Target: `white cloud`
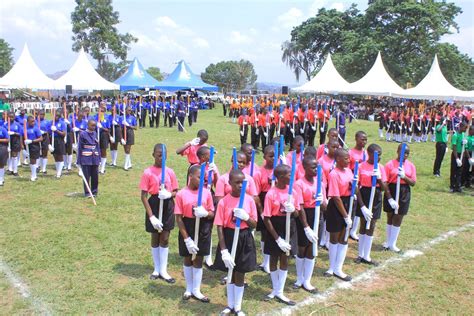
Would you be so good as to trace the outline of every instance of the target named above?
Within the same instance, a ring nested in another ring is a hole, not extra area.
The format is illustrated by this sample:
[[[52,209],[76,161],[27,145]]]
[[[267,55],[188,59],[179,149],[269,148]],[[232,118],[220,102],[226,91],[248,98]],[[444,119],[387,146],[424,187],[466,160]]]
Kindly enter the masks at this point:
[[[466,27],[460,28],[460,31],[452,34],[446,35],[441,38],[441,42],[451,43],[457,46],[461,53],[465,53],[472,57],[474,56],[474,26]]]
[[[299,9],[293,7],[291,9],[277,17],[278,26],[279,26],[286,29],[291,28],[297,25],[304,19],[304,15],[302,11]]]
[[[178,26],[178,25],[174,20],[167,16],[160,16],[155,19],[156,24],[160,27],[169,28],[177,28]]]
[[[338,11],[343,12],[344,10],[344,4],[340,2],[337,2],[333,3],[330,7],[330,9],[336,9]]]
[[[228,40],[232,43],[235,44],[248,44],[253,42],[253,39],[249,36],[242,33],[238,31],[232,31]]]
[[[202,48],[200,49],[208,48],[210,47],[209,42],[205,39],[201,37],[197,37],[193,39],[193,43],[196,48]]]
[[[308,16],[310,17],[314,16],[318,13],[319,9],[325,6],[326,2],[325,0],[315,0],[310,6],[308,12]]]

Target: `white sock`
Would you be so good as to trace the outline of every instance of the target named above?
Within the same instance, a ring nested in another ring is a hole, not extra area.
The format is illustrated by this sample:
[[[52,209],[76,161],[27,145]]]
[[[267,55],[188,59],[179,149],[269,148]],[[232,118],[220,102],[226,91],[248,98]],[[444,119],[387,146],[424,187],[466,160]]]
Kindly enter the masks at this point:
[[[330,264],[329,269],[327,272],[331,274],[335,271],[337,255],[337,252],[338,244],[329,243],[329,248],[328,246],[329,252],[329,262]]]
[[[314,288],[311,284],[311,280],[314,269],[315,264],[315,260],[314,258],[312,259],[305,258],[303,268],[304,266],[304,285],[307,290],[313,290]]]
[[[6,169],[2,168],[0,170],[0,183],[3,183],[4,181],[4,176],[5,170]]]
[[[305,258],[301,258],[297,256],[295,260],[296,269],[297,279],[295,285],[300,286],[303,284],[305,278],[304,271],[304,266]]]
[[[160,262],[159,251],[159,247],[154,248],[153,246],[151,249],[152,257],[154,265],[154,268],[153,275],[158,275],[160,270]]]
[[[345,259],[348,247],[348,244],[337,244],[337,251],[336,268],[334,272],[338,275],[342,277],[345,277],[346,275],[342,270],[342,269]]]
[[[244,290],[244,286],[238,286],[234,285],[234,311],[239,312],[237,311],[241,311],[242,302],[243,298]]]
[[[373,241],[373,236],[368,236],[368,234],[365,238],[364,243],[364,256],[363,258],[367,261],[371,261],[371,255],[370,257],[371,251],[371,249]]]
[[[43,158],[42,161],[42,167],[41,165],[42,172],[46,172],[47,164],[48,164],[48,160],[47,158]]]
[[[262,258],[265,254],[264,253],[264,243],[265,245],[264,241],[260,241],[261,249]],[[263,267],[263,262],[262,265]]]
[[[368,237],[364,234],[359,234],[358,249],[358,257],[362,258],[366,258],[364,256],[364,246],[365,238]]]
[[[28,151],[24,149],[22,151],[24,161],[25,161],[29,158],[28,153]]]
[[[73,155],[67,155],[68,157],[68,161],[67,168],[68,170],[72,169],[72,167]]]
[[[13,160],[12,158],[8,158],[7,163],[8,167],[8,171],[13,172]]]
[[[355,215],[353,222],[350,233],[351,236],[356,237],[357,237],[357,230],[359,229],[360,217],[356,216]]]
[[[326,221],[324,221],[323,224],[322,231],[321,235],[320,246],[324,246],[326,243]]]
[[[31,179],[36,179],[37,177],[36,172],[37,174],[37,170],[36,165],[30,165],[31,175]]]
[[[208,266],[212,266],[213,265],[212,256],[212,239],[211,237],[210,244],[210,253],[209,255],[204,257],[204,261]]]
[[[128,169],[129,159],[130,155],[129,154],[125,154],[124,168],[127,169]]]
[[[40,167],[40,160],[42,160],[42,158],[38,159],[37,158],[35,165],[37,169]]]
[[[168,273],[167,271],[168,259],[169,248],[167,246],[166,248],[162,247],[158,247],[159,251],[160,261],[160,275],[165,279],[170,279],[171,277]]]
[[[12,158],[13,171],[14,173],[18,173],[18,167],[19,157],[15,157],[17,158]]]
[[[112,162],[113,165],[116,165],[117,158],[118,154],[117,150],[111,150]]]
[[[286,298],[284,295],[284,289],[287,277],[288,271],[286,270],[280,270],[282,269],[278,270],[279,275],[279,279],[278,283],[279,287],[278,286],[278,291],[277,295],[281,298],[285,299]]]
[[[235,285],[232,283],[228,283],[230,284],[227,284],[227,298],[228,306],[230,309],[234,309],[235,303],[234,293],[234,289]]]
[[[105,172],[106,160],[108,159],[104,158],[101,158],[100,167],[100,172],[103,173]]]
[[[40,169],[42,167],[43,159],[41,156],[38,160],[37,158],[37,165]]]
[[[58,162],[57,172],[57,176],[60,177],[62,173],[62,170],[64,166],[64,162],[62,161],[60,162]]]
[[[199,299],[203,298],[205,296],[201,293],[200,288],[202,280],[203,270],[202,268],[194,268],[193,266],[192,270],[193,276],[192,283],[193,285],[192,294]]]
[[[379,131],[379,138],[383,138],[383,130],[381,129],[377,130]]]
[[[184,275],[186,283],[186,290],[185,294],[191,295],[193,290],[193,268],[192,266],[186,267],[188,266],[183,266]]]
[[[390,234],[389,248],[392,250],[398,251],[399,250],[396,245],[400,230],[400,227],[392,226]]]
[[[271,271],[270,273],[272,285],[272,291],[270,295],[269,296],[273,298],[274,296],[278,294],[279,280],[279,270],[274,270],[276,271]]]
[[[263,259],[262,266],[263,268],[266,273],[270,273],[269,263],[270,259],[270,255],[265,254],[263,255]]]
[[[388,224],[386,224],[386,240],[383,244],[383,247],[388,248],[389,246],[392,225]]]

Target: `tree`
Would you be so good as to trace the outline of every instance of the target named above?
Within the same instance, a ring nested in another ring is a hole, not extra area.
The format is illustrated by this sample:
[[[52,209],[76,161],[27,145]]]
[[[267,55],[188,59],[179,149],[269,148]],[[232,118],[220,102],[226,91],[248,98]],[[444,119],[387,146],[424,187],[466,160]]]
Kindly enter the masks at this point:
[[[13,64],[13,60],[12,53],[14,49],[3,39],[0,39],[0,77],[2,77],[12,68]]]
[[[163,75],[160,70],[160,68],[156,67],[149,67],[146,71],[154,78],[159,81],[162,81],[164,79]]]
[[[109,61],[107,57],[103,62],[102,67],[102,71],[101,75],[106,79],[110,81],[114,81],[124,74],[126,71],[130,63],[130,61],[120,61],[117,63]]]
[[[79,51],[81,47],[95,59],[98,63],[97,69],[100,74],[105,76],[110,70],[110,63],[107,58],[111,56],[122,61],[126,60],[128,48],[131,43],[138,40],[129,33],[120,34],[115,26],[120,22],[118,12],[113,10],[112,0],[76,0],[76,6],[74,10],[71,14],[73,37],[72,36],[73,43],[72,47],[73,51]]]
[[[205,82],[216,85],[224,92],[233,91],[238,91],[252,85],[256,82],[257,78],[253,65],[250,61],[244,60],[238,61],[223,61],[216,64],[210,64],[201,75],[201,77]]]

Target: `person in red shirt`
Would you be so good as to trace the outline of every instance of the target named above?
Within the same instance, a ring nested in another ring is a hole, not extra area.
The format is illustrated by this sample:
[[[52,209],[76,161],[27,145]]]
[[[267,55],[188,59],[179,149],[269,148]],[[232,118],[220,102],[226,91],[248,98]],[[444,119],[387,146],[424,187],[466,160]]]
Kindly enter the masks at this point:
[[[320,144],[324,144],[326,139],[326,135],[328,131],[328,129],[330,114],[329,109],[328,111],[325,103],[321,108],[318,113],[318,118],[320,126]]]
[[[229,175],[230,184],[232,189],[224,198],[219,201],[215,216],[214,223],[217,227],[220,251],[216,252],[215,266],[218,270],[225,271],[230,268],[233,268],[232,279],[227,281],[227,307],[222,311],[220,315],[229,315],[234,312],[237,316],[241,312],[244,289],[245,274],[254,271],[256,264],[256,252],[254,239],[252,233],[252,229],[256,228],[257,222],[257,210],[253,197],[246,194],[244,200],[244,204],[242,208],[238,208],[239,201],[242,185],[245,177],[241,170],[232,170]],[[234,237],[235,223],[236,218],[240,218],[241,222],[235,259],[233,261],[230,253]]]
[[[314,232],[315,227],[312,227],[314,222],[316,200],[321,202],[321,215],[326,208],[327,203],[325,197],[325,190],[321,190],[321,196],[316,196],[316,190],[318,181],[316,172],[318,164],[314,156],[305,156],[303,163],[305,173],[304,177],[295,182],[295,190],[301,198],[300,200],[301,206],[301,211],[296,219],[296,223],[298,240],[298,253],[296,259],[296,264],[297,280],[293,287],[296,288],[302,288],[311,293],[316,293],[317,289],[311,285],[311,278],[313,273],[315,261],[312,244],[317,244],[318,237]],[[322,175],[322,187],[325,187],[326,179]]]
[[[385,171],[387,178],[389,193],[384,195],[383,208],[387,215],[387,226],[386,228],[387,240],[383,248],[389,249],[395,252],[400,252],[400,249],[396,245],[400,231],[400,227],[404,216],[407,215],[411,198],[411,187],[416,184],[416,178],[417,178],[415,165],[407,159],[410,152],[409,146],[406,145],[405,155],[402,167],[399,168],[399,160],[402,144],[399,144],[397,152],[397,157],[390,161],[385,166]],[[400,183],[400,189],[398,205],[398,214],[395,214],[395,210],[389,201],[390,197],[396,196],[396,184],[398,175],[401,178]]]
[[[247,142],[248,134],[248,130],[249,118],[247,114],[247,109],[245,108],[242,109],[242,114],[239,116],[238,121],[240,137],[241,144],[243,144]]]
[[[161,175],[162,149],[164,145],[160,144],[155,144],[153,152],[153,156],[155,160],[154,165],[146,169],[143,174],[139,186],[141,190],[141,200],[146,211],[145,224],[146,231],[151,234],[151,249],[154,266],[154,270],[149,279],[155,280],[160,277],[169,283],[175,283],[175,279],[170,276],[167,271],[168,257],[169,250],[168,246],[170,233],[174,226],[174,202],[173,198],[178,190],[178,184],[176,176],[173,170],[167,167],[165,170],[165,179],[164,188],[161,190]],[[159,204],[163,202],[163,217],[161,221],[159,218]]]
[[[307,117],[308,121],[307,123],[309,126],[307,135],[308,137],[308,146],[314,146],[314,140],[316,135],[317,127],[316,115],[315,111],[314,100],[308,111]]]
[[[263,150],[265,146],[269,144],[270,140],[269,129],[270,131],[270,118],[266,108],[262,108],[262,112],[258,116],[258,124],[260,139],[262,146],[262,150]]]
[[[212,196],[210,192],[207,188],[203,188],[202,193],[202,206],[197,206],[200,175],[200,165],[193,165],[188,172],[188,185],[176,194],[176,200],[174,212],[180,233],[178,237],[179,253],[183,260],[183,267],[186,284],[186,290],[183,296],[184,301],[193,297],[202,302],[208,303],[211,300],[202,294],[200,288],[202,279],[203,271],[202,267],[203,263],[203,256],[209,255],[213,221],[214,217],[214,206]],[[196,218],[200,218],[199,229],[199,241],[193,240],[195,235],[195,226]],[[197,256],[192,261],[192,255]]]
[[[208,136],[208,134],[206,130],[203,129],[198,131],[197,136],[196,138],[188,142],[183,146],[177,149],[176,152],[179,155],[183,156],[187,156],[188,162],[190,165],[197,164],[199,161],[196,154],[198,149],[203,146],[207,146]]]

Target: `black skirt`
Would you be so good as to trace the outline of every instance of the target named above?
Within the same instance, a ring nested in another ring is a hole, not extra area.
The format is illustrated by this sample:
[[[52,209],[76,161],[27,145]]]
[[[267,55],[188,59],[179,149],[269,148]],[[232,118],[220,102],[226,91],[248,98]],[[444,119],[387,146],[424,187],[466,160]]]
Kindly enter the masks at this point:
[[[62,137],[58,135],[54,135],[54,145],[53,143],[54,150],[52,154],[56,156],[61,156],[66,154],[66,146],[64,141],[64,137]]]
[[[242,273],[246,273],[254,271],[256,266],[256,251],[254,239],[252,234],[251,229],[241,229],[239,232],[239,237],[236,250],[236,256],[234,260],[235,264],[234,271]],[[228,228],[224,228],[223,231],[226,247],[230,253],[231,252],[234,235],[234,229]],[[221,271],[228,271],[224,264],[222,260],[220,248],[218,246],[214,263],[215,268]]]
[[[173,230],[175,224],[174,209],[174,200],[171,198],[163,201],[163,216],[162,220],[163,226],[163,230],[169,231]],[[159,208],[160,200],[157,195],[152,195],[148,200],[152,211],[156,218],[159,218]],[[154,228],[149,219],[148,215],[145,212],[145,227],[147,232],[152,233],[157,233],[158,231]]]
[[[307,238],[304,229],[302,222],[301,222],[299,217],[295,219],[297,230],[298,242],[298,246],[301,247],[306,247],[312,244]],[[310,228],[314,230],[313,223],[314,225],[315,208],[304,208],[303,212],[304,211],[306,215],[307,222]]]
[[[126,131],[127,134],[125,135],[127,136],[126,141],[126,145],[134,145],[134,130],[131,128],[127,128]]]
[[[35,160],[39,158],[40,156],[40,144],[38,143],[32,143],[29,145],[25,145],[27,146],[29,151],[29,155],[30,159],[34,159]]]
[[[103,150],[108,148],[109,144],[109,135],[107,131],[101,130],[100,133],[100,149]]]
[[[10,144],[11,152],[20,152],[21,148],[21,140],[20,135],[11,135],[10,138]]]
[[[411,189],[409,185],[407,184],[401,184],[400,186],[399,203],[398,215],[407,215],[411,198]],[[384,195],[383,206],[384,212],[394,212],[389,203],[388,204],[388,199],[386,195]],[[391,182],[388,186],[390,192],[393,198],[395,199],[396,193],[396,184]]]
[[[72,154],[72,147],[74,139],[74,135],[73,132],[68,132],[66,137],[65,148],[67,154]]]
[[[4,166],[7,164],[8,158],[8,145],[2,143],[1,145],[0,143],[0,164]]]
[[[198,246],[199,250],[197,254],[199,256],[206,256],[210,254],[210,250],[212,233],[212,229],[213,221],[207,219],[201,218],[199,228],[199,238],[197,246]],[[183,222],[187,232],[190,237],[196,242],[194,239],[195,231],[195,224],[196,218],[191,218],[183,217]],[[190,256],[190,255],[185,244],[184,239],[181,234],[178,234],[179,254],[180,256],[185,257]]]
[[[326,230],[331,233],[340,232],[347,226],[335,203],[333,198],[331,198],[328,203],[327,210],[325,214],[326,218]],[[346,197],[340,197],[347,212],[349,211],[350,197],[348,196]],[[355,212],[355,205],[353,208],[353,215]]]
[[[50,138],[48,133],[44,133],[46,134],[42,134],[43,138],[42,143],[41,141],[41,146],[42,150],[47,150],[50,143]]]
[[[264,254],[275,256],[280,256],[283,252],[278,245],[273,237],[269,233],[265,241],[264,250]],[[274,229],[281,238],[285,240],[286,226],[286,216],[273,216],[269,218],[272,224]],[[291,217],[290,222],[290,244],[292,244],[291,240],[296,238],[296,226],[295,222],[294,217]],[[297,250],[296,249],[292,249],[292,252]]]
[[[114,125],[110,130],[110,134],[115,140],[115,144],[120,144],[122,136],[122,130],[120,125]],[[115,136],[114,133],[114,129],[115,131]]]
[[[375,191],[374,199],[372,208],[373,218],[374,219],[378,220],[381,216],[382,206],[383,205],[382,200],[382,193],[380,187],[377,187]],[[364,204],[368,207],[369,207],[370,196],[371,192],[371,187],[361,187],[360,190]],[[363,218],[363,215],[358,204],[359,203],[354,203],[357,205],[356,216]]]
[[[258,218],[257,222],[256,231],[261,231],[263,235],[267,230],[264,224],[262,216],[259,215]],[[262,206],[262,211],[264,207],[264,205],[265,197],[267,193],[268,192],[262,192],[259,194],[259,198]]]

